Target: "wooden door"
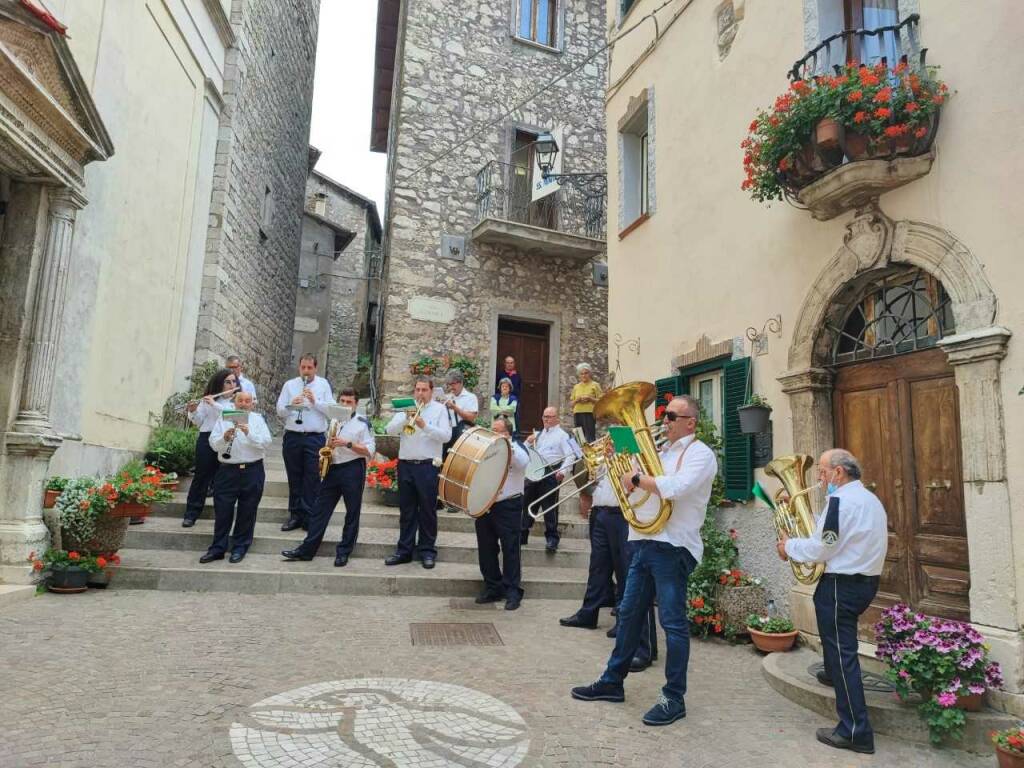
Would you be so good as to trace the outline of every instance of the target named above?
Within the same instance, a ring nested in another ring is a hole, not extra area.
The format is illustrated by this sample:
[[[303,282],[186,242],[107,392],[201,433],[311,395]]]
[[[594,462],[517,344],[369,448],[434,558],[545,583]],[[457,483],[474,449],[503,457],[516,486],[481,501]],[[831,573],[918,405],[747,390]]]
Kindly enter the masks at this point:
[[[953,374],[941,349],[921,352],[844,367],[837,370],[834,398],[837,445],[853,452],[862,462],[865,485],[880,497],[888,515],[889,547],[876,604],[861,619],[862,636],[869,638],[871,626],[882,609],[902,600],[927,613],[964,620],[969,619],[969,570],[963,500],[958,400]]]
[[[499,324],[497,358],[500,365],[506,356],[511,355],[515,358],[518,372],[521,378],[520,400],[517,415],[517,427],[520,433],[542,428],[541,414],[548,403],[548,374],[549,326],[519,321],[501,320]]]

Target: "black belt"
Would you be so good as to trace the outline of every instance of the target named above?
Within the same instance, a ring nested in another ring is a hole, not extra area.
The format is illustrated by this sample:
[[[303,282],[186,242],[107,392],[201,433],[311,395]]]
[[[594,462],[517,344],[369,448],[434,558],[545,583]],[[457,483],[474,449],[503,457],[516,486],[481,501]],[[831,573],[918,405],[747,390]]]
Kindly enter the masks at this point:
[[[248,468],[254,468],[263,464],[263,460],[257,460],[257,461],[238,463],[232,463],[222,462],[221,467],[235,468],[240,470],[244,470]]]
[[[399,459],[400,463],[412,464],[413,465],[432,464],[435,459]]]
[[[324,431],[309,430],[305,431],[299,430],[286,429],[285,432],[294,434],[303,435],[325,435]]]
[[[619,506],[607,505],[595,505],[591,508],[593,512],[604,510],[617,513],[621,511]]]
[[[830,579],[839,582],[863,583],[872,584],[877,584],[881,577],[877,575],[852,574],[826,573],[821,577],[824,579]]]
[[[523,495],[522,493],[518,493],[498,500],[494,503],[498,504],[519,499],[521,499]]]

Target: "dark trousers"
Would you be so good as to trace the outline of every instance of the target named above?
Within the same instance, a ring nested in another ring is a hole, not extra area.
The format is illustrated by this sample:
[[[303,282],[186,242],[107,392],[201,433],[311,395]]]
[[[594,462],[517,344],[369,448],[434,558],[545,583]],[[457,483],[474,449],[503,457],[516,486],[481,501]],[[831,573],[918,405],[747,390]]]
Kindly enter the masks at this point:
[[[825,574],[818,584],[814,594],[814,604],[823,653],[826,674],[832,679],[836,695],[836,706],[840,721],[834,733],[859,744],[873,745],[873,731],[869,722],[862,681],[857,642],[857,619],[870,605],[878,590],[878,579],[862,577],[857,579]]]
[[[399,459],[398,468],[398,484],[400,515],[400,532],[395,554],[401,557],[416,555],[421,558],[425,556],[436,558],[437,514],[436,505],[438,490],[438,469],[429,461],[418,463]]]
[[[264,490],[265,474],[263,461],[243,465],[223,464],[217,473],[214,483],[214,504],[215,516],[213,540],[208,551],[221,554],[228,551],[245,553],[252,544],[257,511]]]
[[[195,470],[187,497],[184,519],[194,521],[199,518],[203,510],[207,494],[220,465],[216,452],[209,444],[210,432],[200,432],[197,437],[195,456]]]
[[[299,520],[306,526],[315,503],[320,483],[318,450],[324,446],[326,441],[324,433],[306,433],[286,430],[283,439],[283,454],[289,489],[289,517]]]
[[[298,550],[303,556],[315,556],[321,544],[331,517],[339,500],[343,498],[346,511],[342,536],[336,548],[336,556],[350,557],[357,540],[362,499],[366,473],[366,459],[358,459],[339,464],[332,464],[322,483],[311,515],[309,519],[308,532]]]
[[[475,520],[475,526],[478,545],[478,557],[480,569],[485,585],[485,592],[492,595],[500,595],[509,599],[522,597],[521,576],[520,526],[523,500],[522,495],[496,502],[488,512]],[[502,557],[502,567],[499,567],[499,550]]]
[[[582,413],[574,413],[574,426],[582,428],[587,442],[593,442],[596,438],[596,420],[593,412],[584,412]]]
[[[658,597],[658,615],[665,634],[667,647],[665,667],[666,683],[661,692],[669,699],[682,704],[686,690],[686,679],[689,655],[689,630],[686,606],[686,596],[688,576],[696,566],[696,561],[684,547],[676,547],[666,542],[651,540],[631,542],[634,553],[627,573],[625,590],[618,611],[618,629],[615,646],[601,679],[603,683],[621,684],[627,675],[633,658],[637,655],[646,618],[656,593]]]
[[[535,482],[527,481],[524,490],[524,502],[522,518],[522,532],[521,543],[527,544],[534,520],[527,512],[528,507],[537,499],[557,486],[558,482],[552,474],[541,481]],[[557,546],[560,540],[560,535],[558,529],[558,495],[551,495],[543,503],[544,510],[545,537],[547,544]],[[552,468],[544,470],[550,472]]]
[[[443,445],[442,452],[442,461],[446,458],[447,454],[456,441],[459,439],[465,430],[471,426],[466,422],[460,419],[457,424],[452,427],[452,432],[450,440]]]

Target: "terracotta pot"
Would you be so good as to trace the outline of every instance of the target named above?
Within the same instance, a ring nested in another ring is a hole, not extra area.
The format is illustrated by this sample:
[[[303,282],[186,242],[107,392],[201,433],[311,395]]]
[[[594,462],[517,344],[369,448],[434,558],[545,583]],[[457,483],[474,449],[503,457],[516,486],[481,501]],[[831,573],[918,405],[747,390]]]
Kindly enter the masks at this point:
[[[764,633],[749,627],[747,629],[754,644],[759,650],[768,653],[789,651],[793,646],[797,638],[798,632],[794,631],[786,633]]]
[[[982,711],[983,694],[969,694],[958,696],[956,706],[964,711],[973,712],[978,712]]]
[[[1005,749],[1000,745],[996,745],[997,760],[999,768],[1024,768],[1024,754],[1009,751]]]
[[[844,134],[844,150],[847,160],[851,162],[869,158],[874,155],[870,139],[867,135],[848,131]]]
[[[826,168],[835,167],[841,164],[843,159],[842,139],[843,135],[843,128],[841,124],[832,118],[825,118],[817,123],[814,133],[814,141],[818,157],[824,164]]]
[[[70,567],[53,570],[48,578],[47,589],[52,592],[61,593],[77,593],[86,591],[90,573],[76,565]]]
[[[112,517],[118,517],[141,518],[149,515],[151,509],[151,505],[134,503],[119,503],[107,513]]]
[[[162,482],[160,483],[160,487],[165,490],[173,492],[177,491],[179,487],[179,481],[175,480],[176,481]]]
[[[50,509],[54,507],[57,499],[61,492],[56,490],[45,490],[44,492],[43,509]]]

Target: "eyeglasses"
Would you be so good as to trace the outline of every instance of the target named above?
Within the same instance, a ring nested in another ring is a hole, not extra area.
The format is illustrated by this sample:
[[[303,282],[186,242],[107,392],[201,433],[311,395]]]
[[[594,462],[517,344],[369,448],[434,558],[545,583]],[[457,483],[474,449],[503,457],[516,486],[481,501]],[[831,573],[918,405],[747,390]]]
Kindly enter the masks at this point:
[[[671,412],[666,411],[664,414],[664,418],[672,423],[678,419],[687,419],[696,418],[696,416],[683,414],[678,414]]]

